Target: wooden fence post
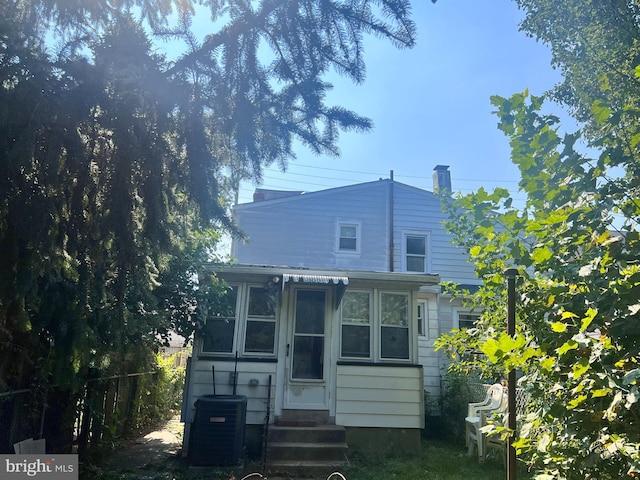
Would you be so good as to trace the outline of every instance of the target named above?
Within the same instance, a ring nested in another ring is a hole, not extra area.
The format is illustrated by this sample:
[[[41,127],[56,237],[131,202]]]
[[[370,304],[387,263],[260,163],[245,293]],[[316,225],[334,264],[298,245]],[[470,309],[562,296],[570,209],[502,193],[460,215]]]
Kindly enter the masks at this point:
[[[91,426],[91,406],[93,399],[93,391],[95,382],[98,377],[98,370],[94,368],[89,368],[88,377],[86,383],[84,402],[82,413],[82,419],[78,439],[78,451],[81,456],[87,451],[89,439],[89,434]]]

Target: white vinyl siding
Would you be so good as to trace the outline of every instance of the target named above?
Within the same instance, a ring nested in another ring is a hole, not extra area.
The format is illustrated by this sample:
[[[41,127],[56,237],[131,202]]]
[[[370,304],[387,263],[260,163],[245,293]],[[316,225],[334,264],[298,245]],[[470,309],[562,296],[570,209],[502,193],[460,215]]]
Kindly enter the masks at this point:
[[[235,206],[234,216],[241,230],[247,234],[248,244],[234,239],[232,255],[242,264],[269,265],[283,265],[297,267],[373,271],[390,271],[390,252],[393,256],[394,271],[406,271],[404,234],[428,235],[426,273],[438,272],[443,280],[461,283],[479,283],[464,251],[452,244],[451,237],[444,229],[442,223],[446,218],[441,206],[439,197],[431,192],[400,183],[383,180],[291,196],[283,198]],[[355,255],[339,251],[339,223],[359,225],[359,253]],[[393,250],[390,251],[390,222],[393,217]],[[394,187],[392,216],[389,209],[391,204],[390,185]]]
[[[366,184],[344,187],[274,200],[235,206],[234,216],[238,225],[248,238],[248,242],[244,243],[240,240],[234,240],[232,254],[242,264],[269,265],[284,265],[292,267],[370,271],[388,271],[389,262],[387,209],[389,188],[387,182],[372,182]],[[357,251],[339,250],[340,224],[358,226]]]
[[[238,362],[237,367],[232,360],[224,362],[201,359],[192,359],[193,365],[190,374],[190,380],[189,397],[186,404],[186,421],[193,421],[194,405],[198,397],[214,394],[212,366],[215,366],[215,394],[220,395],[232,395],[234,386],[230,380],[235,369],[237,373],[236,395],[246,395],[248,399],[247,410],[247,424],[255,424],[260,425],[264,423],[267,398],[274,400],[276,380],[276,369],[277,363],[249,362]],[[269,396],[268,390],[269,374],[272,378],[272,388]]]
[[[336,424],[351,427],[419,428],[424,427],[423,408],[422,369],[414,366],[400,367],[374,366],[354,366],[338,365],[337,373]]]
[[[404,234],[428,235],[428,248],[427,273],[438,273],[443,281],[451,281],[459,283],[479,283],[472,265],[467,261],[468,257],[463,250],[455,246],[451,241],[451,237],[442,225],[447,216],[443,213],[439,197],[431,192],[423,190],[396,182],[394,193],[394,264],[397,271],[405,269],[405,251]]]
[[[424,325],[424,336],[418,336],[418,348],[419,364],[423,366],[425,392],[426,391],[431,399],[436,399],[440,394],[441,376],[443,369],[442,354],[435,351],[433,344],[441,333],[439,311],[437,294],[429,294],[428,298],[419,298],[417,303],[423,307]]]

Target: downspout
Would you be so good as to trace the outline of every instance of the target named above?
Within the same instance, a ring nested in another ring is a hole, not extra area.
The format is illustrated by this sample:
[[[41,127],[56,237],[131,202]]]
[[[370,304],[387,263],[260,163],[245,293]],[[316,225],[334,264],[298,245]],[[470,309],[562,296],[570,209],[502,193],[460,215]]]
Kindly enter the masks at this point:
[[[389,195],[388,215],[389,221],[389,271],[394,273],[394,173],[392,169],[390,172]]]

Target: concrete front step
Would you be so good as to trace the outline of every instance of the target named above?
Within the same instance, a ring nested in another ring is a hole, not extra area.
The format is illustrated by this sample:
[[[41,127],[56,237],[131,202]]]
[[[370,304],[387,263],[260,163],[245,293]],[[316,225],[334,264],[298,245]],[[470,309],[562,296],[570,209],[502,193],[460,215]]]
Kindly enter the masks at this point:
[[[305,410],[283,409],[281,413],[276,420],[276,425],[289,426],[303,426],[308,427],[318,425],[335,424],[335,418],[330,416],[328,410]]]
[[[293,476],[308,478],[311,474],[314,478],[327,478],[330,474],[340,470],[348,464],[347,460],[331,463],[315,461],[282,461],[269,463],[267,467],[269,474],[269,478],[274,478],[273,475],[280,475],[290,478]]]
[[[347,443],[308,443],[286,442],[279,442],[269,444],[268,456],[269,462],[288,461],[309,461],[330,462],[327,464],[334,464],[331,462],[340,462],[345,460],[345,455],[348,450]]]
[[[302,427],[280,426],[276,425],[269,428],[269,443],[287,442],[292,443],[346,443],[346,433],[344,427],[333,425],[320,425],[313,427]]]
[[[269,470],[273,473],[310,474],[318,475],[323,473],[327,475],[347,464],[347,455],[346,433],[344,427],[333,425],[320,425],[313,427],[296,427],[276,425],[269,427],[267,463]]]

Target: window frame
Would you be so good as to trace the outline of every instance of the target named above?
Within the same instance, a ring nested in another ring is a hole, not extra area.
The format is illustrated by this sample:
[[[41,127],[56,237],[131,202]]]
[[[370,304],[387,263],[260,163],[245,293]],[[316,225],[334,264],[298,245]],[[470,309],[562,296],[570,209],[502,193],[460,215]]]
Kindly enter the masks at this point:
[[[465,328],[476,328],[474,327],[467,327],[469,326],[464,327],[460,327],[460,317],[463,315],[470,315],[476,317],[476,319],[474,323],[478,321],[479,319],[481,314],[478,312],[473,312],[467,309],[461,308],[456,308],[455,311],[455,323],[453,327],[458,329]]]
[[[413,301],[411,292],[387,290],[379,290],[377,299],[378,309],[377,319],[378,323],[377,327],[378,337],[378,358],[383,361],[411,362],[413,352],[412,345],[412,330],[411,326],[412,322],[412,307]],[[406,313],[406,325],[400,326],[383,323],[383,295],[392,295],[403,296],[407,298]],[[407,343],[407,357],[387,357],[383,356],[383,329],[402,329],[406,331]]]
[[[431,233],[428,231],[414,231],[408,230],[402,232],[402,266],[404,272],[422,274],[431,272]],[[413,253],[408,254],[407,243],[410,237],[417,237],[424,238],[425,248],[424,255],[418,255]],[[412,270],[408,270],[408,257],[419,257],[424,259],[424,268],[422,271]]]
[[[417,302],[416,314],[417,332],[417,336],[428,339],[429,337],[429,321],[428,300],[424,299],[418,299]]]
[[[361,246],[361,223],[353,221],[338,221],[336,228],[336,240],[335,249],[336,253],[343,254],[360,254]],[[341,248],[341,238],[352,238],[350,237],[342,237],[341,233],[342,227],[355,227],[355,248],[353,249]]]
[[[229,283],[227,287],[236,289],[236,302],[233,316],[223,316],[215,315],[207,316],[201,336],[200,349],[200,354],[205,355],[217,355],[230,356],[235,355],[235,353],[238,349],[238,323],[239,313],[242,303],[242,284],[233,283]],[[207,325],[210,320],[229,320],[233,319],[234,323],[233,332],[233,338],[231,344],[231,351],[205,350],[205,340]]]
[[[264,284],[249,283],[245,284],[246,298],[243,304],[245,309],[242,315],[242,354],[245,356],[276,356],[277,354],[278,315],[280,303],[280,297],[275,291],[275,304],[273,317],[250,315],[249,309],[251,298],[251,289],[260,289],[270,291]],[[271,352],[255,351],[247,350],[247,338],[249,322],[273,323],[273,343]]]
[[[375,290],[358,290],[356,289],[345,292],[340,307],[340,343],[339,348],[340,358],[352,360],[370,361],[374,358],[373,345],[373,329],[375,318],[374,304]],[[369,341],[368,356],[355,356],[345,355],[343,349],[344,331],[344,327],[364,327],[365,325],[368,327]],[[344,297],[352,293],[365,294],[368,296],[369,306],[369,314],[367,323],[345,322],[344,315]]]
[[[235,315],[232,317],[222,317],[216,316],[206,317],[204,330],[209,320],[234,319],[233,339],[231,343],[232,347],[231,351],[223,351],[205,350],[205,345],[204,332],[202,333],[199,350],[199,355],[206,356],[225,356],[232,357],[237,352],[245,357],[262,357],[273,358],[277,357],[278,337],[281,295],[275,291],[276,301],[273,319],[256,316],[249,316],[249,306],[251,290],[253,288],[265,289],[265,284],[253,282],[236,282],[227,284],[231,287],[236,289],[236,296]],[[250,321],[257,322],[273,323],[274,332],[273,337],[273,345],[272,352],[254,351],[247,351],[246,344],[248,329],[248,325]]]

